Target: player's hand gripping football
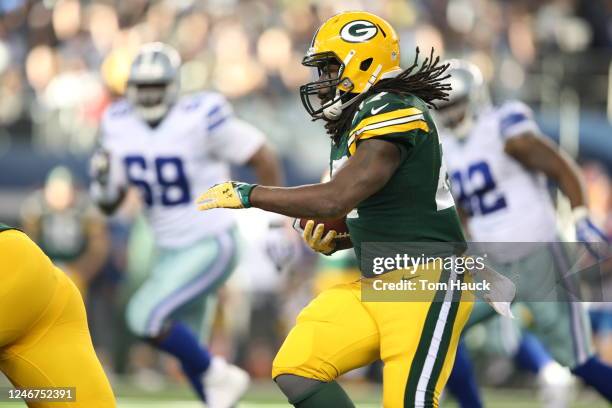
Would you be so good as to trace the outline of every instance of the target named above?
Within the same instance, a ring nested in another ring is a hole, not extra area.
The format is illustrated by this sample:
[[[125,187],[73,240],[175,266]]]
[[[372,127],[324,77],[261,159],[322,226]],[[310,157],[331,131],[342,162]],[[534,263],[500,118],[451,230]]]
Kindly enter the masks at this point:
[[[311,249],[325,255],[331,255],[335,250],[336,243],[333,241],[338,233],[334,230],[329,230],[323,238],[324,228],[325,228],[324,224],[319,224],[315,226],[315,221],[309,220],[306,224],[303,231],[302,238]]]
[[[231,181],[217,184],[210,188],[199,197],[196,202],[200,211],[216,208],[229,208],[234,209],[247,208],[251,207],[250,198],[251,191],[257,185]]]

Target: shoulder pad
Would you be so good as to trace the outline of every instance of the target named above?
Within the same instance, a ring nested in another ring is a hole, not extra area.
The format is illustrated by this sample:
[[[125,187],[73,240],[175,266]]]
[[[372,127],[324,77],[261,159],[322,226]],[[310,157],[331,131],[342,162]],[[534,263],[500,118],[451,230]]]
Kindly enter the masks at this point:
[[[363,105],[353,120],[349,134],[348,144],[350,153],[353,154],[356,147],[356,142],[360,140],[375,137],[387,137],[393,134],[407,134],[412,131],[417,130],[425,132],[429,132],[429,121],[424,114],[426,107],[415,98],[405,97],[395,94],[390,94],[385,92],[381,92],[365,100]],[[412,99],[416,99],[414,105]]]
[[[413,115],[420,115],[420,119],[423,119],[422,115],[424,107],[412,103],[411,98],[401,96],[393,93],[381,92],[366,99],[361,106],[354,118],[351,128],[351,133],[361,128],[365,125],[403,118]]]
[[[185,111],[193,111],[198,109],[202,107],[205,102],[207,93],[203,92],[194,93],[182,96],[178,102],[179,108]]]
[[[534,117],[532,109],[521,101],[508,101],[499,107],[496,112],[499,123],[501,135],[505,138],[518,134],[524,131],[538,132],[537,126],[534,121]]]
[[[516,123],[521,121],[533,119],[533,112],[529,106],[522,102],[514,100],[507,102],[500,106],[497,110],[497,114],[499,118],[501,123],[508,122]]]
[[[179,108],[186,112],[198,112],[207,117],[213,117],[220,113],[226,113],[231,112],[231,106],[222,94],[215,92],[205,91],[183,96],[179,102]]]

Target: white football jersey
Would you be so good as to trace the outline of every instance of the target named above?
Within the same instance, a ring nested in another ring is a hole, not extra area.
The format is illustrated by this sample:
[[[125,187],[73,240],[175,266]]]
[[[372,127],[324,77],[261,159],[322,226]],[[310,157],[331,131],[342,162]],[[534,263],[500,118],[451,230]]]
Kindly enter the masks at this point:
[[[498,107],[488,108],[478,116],[470,133],[464,140],[459,140],[446,130],[442,130],[443,155],[451,180],[452,191],[457,203],[469,216],[468,227],[474,242],[541,242],[554,241],[556,234],[556,222],[555,211],[546,184],[546,179],[543,174],[529,171],[504,151],[505,141],[530,130],[538,135],[539,129],[533,118],[532,112],[525,104],[514,101]]]
[[[188,245],[201,238],[219,233],[232,226],[234,222],[232,210],[219,209],[202,212],[198,211],[195,202],[196,198],[214,184],[230,180],[230,164],[244,165],[265,141],[260,131],[234,116],[230,105],[221,94],[210,92],[203,92],[182,97],[157,127],[152,128],[140,118],[129,103],[124,100],[113,103],[104,114],[101,127],[101,147],[110,153],[111,162],[110,183],[116,187],[131,185],[139,188],[148,220],[153,229],[157,244],[164,247],[178,247]]]

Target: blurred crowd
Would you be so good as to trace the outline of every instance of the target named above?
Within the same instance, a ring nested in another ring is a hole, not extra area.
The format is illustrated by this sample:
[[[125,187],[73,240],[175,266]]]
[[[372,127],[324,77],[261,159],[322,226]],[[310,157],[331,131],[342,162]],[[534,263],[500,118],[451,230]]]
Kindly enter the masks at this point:
[[[497,0],[341,0],[337,1],[275,0],[85,0],[9,0],[0,2],[0,124],[3,140],[30,141],[36,146],[79,153],[91,151],[101,113],[111,100],[122,93],[132,56],[141,44],[160,39],[178,48],[185,63],[182,72],[182,87],[185,92],[206,88],[220,90],[235,101],[240,112],[264,129],[284,153],[299,146],[303,135],[313,132],[315,128],[307,126],[289,134],[284,125],[307,120],[296,97],[296,88],[310,79],[310,73],[299,64],[315,29],[325,19],[341,9],[366,9],[388,18],[400,34],[404,63],[412,60],[416,44],[426,51],[433,46],[439,54],[446,56],[463,55],[478,64],[497,96],[519,96],[533,103],[553,103],[563,85],[575,85],[588,104],[604,107],[606,99],[606,84],[612,46],[612,3],[607,0]],[[589,74],[590,81],[582,80],[585,74]]]
[[[234,104],[240,116],[261,128],[280,152],[303,176],[315,181],[326,164],[327,137],[311,137],[322,133],[319,124],[310,122],[299,101],[296,88],[311,79],[311,73],[299,63],[319,23],[342,9],[366,9],[387,18],[399,31],[404,66],[412,61],[417,44],[423,52],[432,48],[445,57],[462,56],[479,65],[496,99],[519,97],[537,109],[558,109],[564,88],[569,87],[580,100],[581,110],[600,112],[610,109],[608,86],[612,49],[612,0],[212,0],[4,0],[0,2],[0,151],[11,145],[27,145],[39,152],[59,151],[85,157],[95,146],[99,119],[110,102],[122,94],[133,54],[143,42],[166,41],[178,49],[183,59],[181,86],[184,92],[209,88],[223,92]],[[122,324],[122,303],[143,273],[150,236],[144,226],[131,227],[139,208],[135,199],[119,217],[107,222],[94,212],[84,192],[75,187],[73,177],[67,169],[59,168],[50,173],[46,186],[27,200],[22,207],[22,226],[79,282],[87,298],[93,336],[102,358],[112,370],[125,371],[123,365],[132,364],[148,376],[142,384],[155,384],[148,369],[162,364],[145,347],[131,352]],[[254,321],[267,323],[265,327],[250,327],[250,332],[261,332],[262,341],[252,340],[249,345],[234,343],[231,352],[256,375],[267,377],[272,355],[293,315],[312,295],[311,288],[298,287],[289,279],[259,289],[265,296],[255,296],[249,307],[251,315],[239,324],[219,314],[217,348],[227,347]],[[612,235],[612,193],[606,167],[588,162],[584,167],[594,213]],[[226,290],[223,302],[244,311],[243,287]],[[317,259],[307,257],[295,273],[302,278],[308,276]],[[281,283],[290,295],[281,299],[272,294]]]

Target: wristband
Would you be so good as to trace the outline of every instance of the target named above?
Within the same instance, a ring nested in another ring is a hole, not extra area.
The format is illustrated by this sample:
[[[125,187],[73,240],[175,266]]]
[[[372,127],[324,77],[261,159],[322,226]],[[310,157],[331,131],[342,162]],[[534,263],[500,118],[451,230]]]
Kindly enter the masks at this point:
[[[244,208],[249,208],[252,206],[250,200],[250,196],[253,190],[258,184],[239,183],[235,183],[235,189],[242,204]]]

